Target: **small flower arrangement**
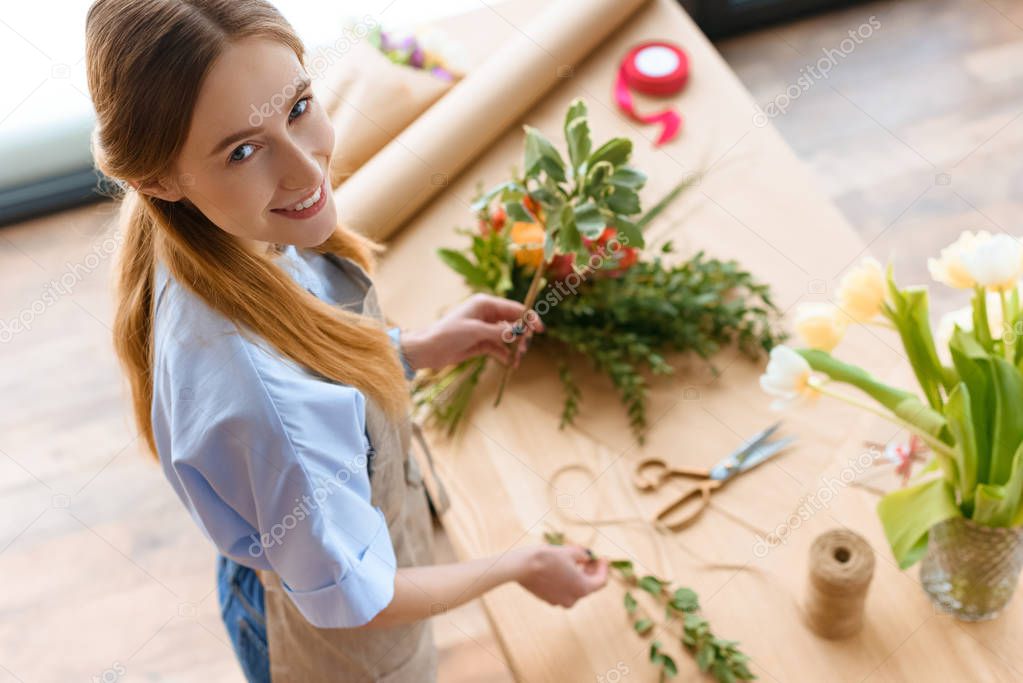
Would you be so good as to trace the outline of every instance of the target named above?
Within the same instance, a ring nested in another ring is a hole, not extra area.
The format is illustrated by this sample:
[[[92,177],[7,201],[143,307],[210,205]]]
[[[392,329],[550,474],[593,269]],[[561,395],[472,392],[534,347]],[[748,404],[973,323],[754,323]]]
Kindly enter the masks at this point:
[[[381,26],[375,26],[367,39],[393,63],[429,72],[442,80],[454,81],[457,76],[466,72],[462,64],[463,60],[456,45],[447,40],[436,30],[423,30],[418,33],[403,33],[395,31],[385,31]]]
[[[795,328],[807,348],[775,347],[760,384],[783,405],[815,396],[831,396],[881,416],[902,427],[926,444],[934,457],[931,463],[907,486],[886,495],[877,507],[888,541],[901,568],[910,567],[927,552],[929,531],[940,523],[960,517],[990,528],[1016,528],[1023,524],[1023,348],[1018,333],[1023,322],[1019,288],[1023,267],[1023,248],[1015,237],[967,232],[927,263],[932,277],[944,285],[973,292],[971,306],[944,317],[938,344],[932,336],[927,287],[897,287],[891,267],[884,273],[879,263],[870,258],[843,277],[834,304],[813,304],[796,313]],[[851,324],[880,324],[896,330],[915,375],[921,395],[885,384],[860,367],[840,361],[831,354]],[[855,387],[872,403],[834,388],[837,383]]]
[[[573,422],[583,397],[569,364],[571,355],[582,357],[610,379],[626,409],[633,434],[642,443],[646,428],[647,376],[674,372],[664,355],[691,350],[706,359],[731,342],[753,359],[782,340],[771,325],[779,314],[766,287],[732,261],[709,259],[700,253],[670,266],[661,259],[673,250],[669,241],[654,258],[641,258],[645,226],[696,180],[686,179],[644,214],[638,194],[647,176],[628,164],[633,146],[628,138],[614,138],[596,148],[592,145],[585,103],[577,98],[569,108],[564,121],[567,160],[539,130],[525,126],[524,172],[480,194],[472,207],[476,214],[477,228],[459,230],[471,240],[465,249],[439,249],[439,257],[463,278],[469,289],[523,302],[528,314],[542,317],[546,331],[535,340],[559,357],[558,373],[565,395],[560,426]],[[413,387],[416,405],[426,412],[427,420],[453,433],[464,417],[488,360],[482,355],[441,371],[422,374]],[[497,390],[498,402],[510,367]]]

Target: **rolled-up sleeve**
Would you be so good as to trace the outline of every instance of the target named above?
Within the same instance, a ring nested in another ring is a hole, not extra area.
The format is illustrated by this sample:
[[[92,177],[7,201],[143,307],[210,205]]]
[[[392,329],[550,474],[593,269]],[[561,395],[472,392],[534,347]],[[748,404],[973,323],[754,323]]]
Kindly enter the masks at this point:
[[[365,431],[365,398],[358,389],[318,379],[236,335],[228,335],[215,342],[223,350],[165,359],[154,378],[154,429],[165,473],[198,524],[221,552],[243,565],[276,571],[290,599],[310,623],[321,628],[358,627],[368,622],[393,600],[396,559],[384,514],[372,502],[368,471],[369,441]]]
[[[414,379],[416,372],[410,364],[403,350],[401,342],[401,331],[399,327],[393,327],[388,330],[388,333],[396,347],[404,369],[406,379],[410,380]]]

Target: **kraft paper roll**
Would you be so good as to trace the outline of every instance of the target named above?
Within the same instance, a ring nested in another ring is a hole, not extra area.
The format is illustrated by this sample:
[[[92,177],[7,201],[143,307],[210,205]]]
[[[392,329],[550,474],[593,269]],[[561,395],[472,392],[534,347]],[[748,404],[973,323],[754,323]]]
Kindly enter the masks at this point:
[[[844,529],[837,529],[826,532],[815,539],[810,552],[809,586],[805,606],[805,617],[811,629],[821,637],[832,639],[845,638],[858,632],[862,627],[865,598],[873,573],[875,560],[873,552],[868,543],[859,535]]]
[[[335,106],[329,113],[335,132],[335,145],[331,168],[331,187],[337,188],[452,87],[453,83],[437,77],[427,71],[393,63],[375,47],[366,42],[356,43],[330,76],[329,85],[322,90],[338,98]]]
[[[477,67],[335,190],[340,222],[381,242],[393,234],[416,212],[547,93],[612,32],[637,11],[648,0],[559,0],[530,22],[515,30],[514,37]]]

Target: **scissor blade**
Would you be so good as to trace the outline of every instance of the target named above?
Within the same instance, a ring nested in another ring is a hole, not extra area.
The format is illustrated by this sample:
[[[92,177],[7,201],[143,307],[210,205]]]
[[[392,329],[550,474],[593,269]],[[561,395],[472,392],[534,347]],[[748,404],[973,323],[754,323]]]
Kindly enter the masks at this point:
[[[747,439],[737,448],[720,461],[714,468],[716,470],[720,468],[736,469],[753,451],[773,434],[780,426],[782,422],[778,421]]]
[[[793,435],[769,443],[760,443],[749,450],[745,452],[741,462],[736,462],[730,466],[731,460],[720,463],[711,470],[709,478],[723,481],[727,480],[738,474],[748,471],[762,463],[796,441],[797,437]]]

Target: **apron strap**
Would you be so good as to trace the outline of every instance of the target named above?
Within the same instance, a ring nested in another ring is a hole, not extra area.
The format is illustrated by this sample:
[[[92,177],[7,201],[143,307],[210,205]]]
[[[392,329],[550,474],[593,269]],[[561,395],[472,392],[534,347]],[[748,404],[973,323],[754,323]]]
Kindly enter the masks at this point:
[[[412,434],[419,447],[410,449],[419,466],[427,492],[439,517],[441,516],[450,508],[450,500],[441,479],[437,476],[434,466],[434,460],[423,431],[419,423],[413,419],[411,424]]]

